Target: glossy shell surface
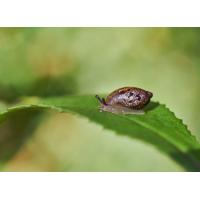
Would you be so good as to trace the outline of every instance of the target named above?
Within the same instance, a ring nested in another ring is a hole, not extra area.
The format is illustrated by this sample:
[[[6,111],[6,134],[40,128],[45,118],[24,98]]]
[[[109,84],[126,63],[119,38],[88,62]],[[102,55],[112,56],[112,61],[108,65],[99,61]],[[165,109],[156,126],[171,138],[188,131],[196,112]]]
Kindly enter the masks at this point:
[[[149,103],[150,99],[153,95],[152,93],[139,88],[133,87],[123,87],[125,88],[121,88],[114,91],[106,97],[105,102],[110,105],[112,105],[126,107],[138,110],[143,108]]]

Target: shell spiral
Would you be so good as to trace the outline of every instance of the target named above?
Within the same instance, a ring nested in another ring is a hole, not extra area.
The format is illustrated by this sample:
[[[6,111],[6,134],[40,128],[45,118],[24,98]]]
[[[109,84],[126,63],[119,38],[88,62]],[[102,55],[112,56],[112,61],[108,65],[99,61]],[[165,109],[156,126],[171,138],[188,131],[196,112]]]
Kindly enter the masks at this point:
[[[146,91],[139,88],[133,87],[123,87],[125,88],[121,88],[114,91],[106,97],[105,102],[110,105],[120,106],[125,107],[136,109],[136,110],[144,108],[149,102],[153,95],[151,92]]]

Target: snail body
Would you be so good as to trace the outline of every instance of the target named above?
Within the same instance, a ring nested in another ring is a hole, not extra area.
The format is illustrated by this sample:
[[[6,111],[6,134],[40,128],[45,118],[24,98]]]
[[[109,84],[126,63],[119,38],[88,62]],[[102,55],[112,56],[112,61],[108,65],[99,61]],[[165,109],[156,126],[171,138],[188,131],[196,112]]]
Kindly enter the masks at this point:
[[[98,95],[96,95],[96,98],[100,101],[101,105],[99,106],[100,110],[101,110],[114,113],[133,114],[143,114],[147,113],[143,110],[140,110],[143,108],[148,105],[149,102],[153,95],[152,93],[139,88],[133,87],[123,87],[125,88],[121,88],[114,91],[105,98],[107,99],[100,99]]]

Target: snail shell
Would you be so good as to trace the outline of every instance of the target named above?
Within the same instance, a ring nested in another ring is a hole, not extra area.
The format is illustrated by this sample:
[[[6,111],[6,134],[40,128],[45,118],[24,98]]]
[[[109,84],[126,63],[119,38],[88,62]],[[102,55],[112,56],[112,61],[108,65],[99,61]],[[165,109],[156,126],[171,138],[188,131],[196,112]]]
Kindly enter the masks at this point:
[[[139,88],[133,87],[123,87],[125,88],[121,88],[114,91],[106,97],[106,99],[103,98],[102,101],[96,94],[96,98],[100,101],[101,105],[99,108],[102,110],[109,112],[115,113],[132,114],[143,114],[147,113],[143,110],[139,110],[141,109],[148,105],[149,102],[153,95],[152,93]]]

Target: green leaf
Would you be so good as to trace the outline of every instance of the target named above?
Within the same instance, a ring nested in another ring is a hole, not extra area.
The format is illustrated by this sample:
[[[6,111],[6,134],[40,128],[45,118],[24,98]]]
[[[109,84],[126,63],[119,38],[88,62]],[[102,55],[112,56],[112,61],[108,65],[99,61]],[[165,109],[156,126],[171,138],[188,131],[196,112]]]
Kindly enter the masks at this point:
[[[7,114],[0,115],[0,123],[5,122],[1,127],[0,125],[0,168],[4,166],[4,165],[9,159],[13,157],[13,156],[26,141],[31,135],[37,127],[41,122],[43,117],[46,113],[39,109],[33,108],[35,109],[25,109],[19,112],[18,112],[14,110],[7,115]],[[0,103],[0,112],[1,112],[6,109],[6,105],[1,102]]]
[[[94,95],[83,95],[81,96],[67,96],[41,99],[37,97],[27,97],[22,99],[20,103],[10,106],[5,111],[0,113],[0,120],[19,110],[29,109],[48,108],[57,110],[61,112],[66,112],[81,116],[87,117],[91,121],[100,124],[105,128],[114,131],[118,134],[141,140],[153,145],[161,151],[173,159],[188,171],[200,171],[200,144],[197,142],[195,137],[187,130],[187,126],[183,124],[181,120],[176,118],[173,112],[172,112],[167,108],[165,106],[155,102],[152,102],[146,107],[147,115],[130,115],[114,114],[106,112],[99,112],[98,105],[99,107],[99,102],[95,99]]]

